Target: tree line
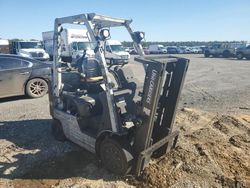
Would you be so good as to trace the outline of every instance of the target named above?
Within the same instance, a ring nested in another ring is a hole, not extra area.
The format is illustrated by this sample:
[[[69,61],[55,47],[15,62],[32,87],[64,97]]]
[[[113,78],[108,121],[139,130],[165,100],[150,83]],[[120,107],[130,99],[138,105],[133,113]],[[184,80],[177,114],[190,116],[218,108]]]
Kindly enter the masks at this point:
[[[174,41],[168,42],[161,42],[157,41],[145,42],[143,40],[142,45],[143,47],[147,47],[151,44],[160,44],[164,46],[186,46],[190,47],[197,46],[210,46],[214,44],[227,43],[246,43],[246,41],[207,41],[186,41],[178,42]],[[124,47],[132,47],[133,45],[134,44],[130,41],[123,41],[122,43]]]

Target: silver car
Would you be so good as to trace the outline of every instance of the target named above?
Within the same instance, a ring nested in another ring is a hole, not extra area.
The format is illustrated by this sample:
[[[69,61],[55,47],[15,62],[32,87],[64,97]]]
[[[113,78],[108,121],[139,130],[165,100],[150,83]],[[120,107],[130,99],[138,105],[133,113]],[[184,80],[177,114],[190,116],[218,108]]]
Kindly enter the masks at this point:
[[[48,83],[50,79],[51,75],[51,64],[44,62],[40,62],[40,61],[15,55],[0,55],[0,98],[21,95],[26,95],[32,98],[36,98],[44,96],[48,90]]]

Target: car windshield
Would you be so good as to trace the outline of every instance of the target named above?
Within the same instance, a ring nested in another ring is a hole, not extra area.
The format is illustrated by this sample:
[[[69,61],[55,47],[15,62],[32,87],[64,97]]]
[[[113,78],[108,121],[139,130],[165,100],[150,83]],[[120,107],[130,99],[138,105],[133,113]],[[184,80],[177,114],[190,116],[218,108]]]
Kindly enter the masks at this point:
[[[42,44],[39,42],[20,42],[20,47],[24,49],[35,48],[42,48]]]
[[[166,49],[164,47],[160,46],[159,49]]]
[[[77,42],[78,50],[83,50],[92,49],[93,50],[95,48],[95,44],[90,42]]]
[[[110,45],[110,46],[112,50],[113,51],[117,52],[122,51],[124,51],[124,47],[121,45]]]

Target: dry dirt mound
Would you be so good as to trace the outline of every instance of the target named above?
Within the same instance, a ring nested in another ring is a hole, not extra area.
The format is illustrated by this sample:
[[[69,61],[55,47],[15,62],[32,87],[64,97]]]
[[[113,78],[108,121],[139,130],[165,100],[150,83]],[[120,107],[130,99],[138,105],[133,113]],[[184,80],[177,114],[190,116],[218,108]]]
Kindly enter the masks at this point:
[[[181,131],[178,147],[162,159],[153,161],[151,165],[146,169],[140,181],[131,180],[131,183],[140,187],[190,187],[250,187],[250,116],[245,116],[235,117],[222,115],[213,115],[189,109],[183,109],[177,116],[177,124]]]

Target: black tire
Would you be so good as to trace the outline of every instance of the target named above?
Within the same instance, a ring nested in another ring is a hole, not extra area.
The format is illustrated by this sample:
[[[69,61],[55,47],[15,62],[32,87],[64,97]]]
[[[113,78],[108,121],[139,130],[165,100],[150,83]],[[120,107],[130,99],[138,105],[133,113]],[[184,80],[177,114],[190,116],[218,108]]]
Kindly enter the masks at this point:
[[[227,50],[223,51],[222,57],[223,56],[225,58],[229,58],[230,56],[230,52]]]
[[[62,141],[62,142],[66,140],[66,137],[64,133],[63,128],[60,121],[56,119],[53,119],[51,126],[52,135],[53,135],[56,140],[61,141]]]
[[[128,174],[131,170],[132,169],[133,157],[130,146],[127,146],[130,144],[122,144],[112,138],[107,137],[101,142],[100,147],[100,152],[99,150],[101,162],[106,169],[111,172],[118,175],[124,175]]]
[[[48,85],[46,81],[42,79],[38,78],[34,78],[34,79],[29,80],[26,85],[26,95],[27,95],[32,98],[36,98],[43,97],[46,93],[47,95],[48,89]]]
[[[237,53],[236,58],[237,56],[238,61],[239,60],[243,59],[244,56],[243,53]]]

